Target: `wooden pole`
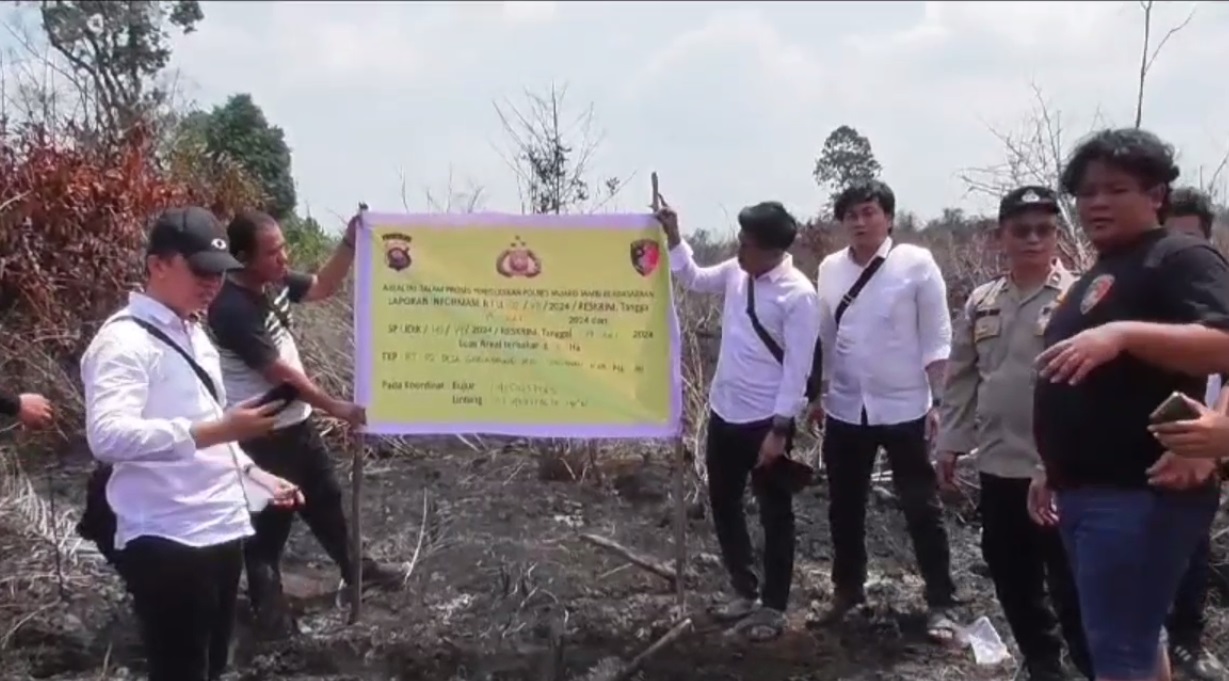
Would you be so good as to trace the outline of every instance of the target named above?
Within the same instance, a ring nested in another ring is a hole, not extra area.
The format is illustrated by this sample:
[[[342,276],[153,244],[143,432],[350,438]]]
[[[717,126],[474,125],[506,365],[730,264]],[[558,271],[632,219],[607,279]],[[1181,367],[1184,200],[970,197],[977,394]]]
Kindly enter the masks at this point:
[[[352,433],[351,439],[352,453],[351,488],[351,560],[353,580],[350,585],[351,599],[348,623],[354,625],[360,620],[362,612],[362,538],[363,534],[361,504],[364,467],[364,436],[360,433]]]
[[[354,625],[360,620],[362,613],[362,598],[363,580],[362,576],[363,550],[362,546],[363,528],[361,507],[365,454],[365,436],[359,429],[351,429],[349,441],[352,449],[351,490],[351,572],[353,579],[349,586],[351,599],[348,623]],[[357,216],[360,220],[359,228],[366,228],[365,215],[369,206],[364,202],[359,202]]]
[[[675,572],[677,576],[675,583],[677,605],[680,611],[680,618],[686,611],[686,594],[685,579],[687,560],[685,470],[686,464],[686,446],[681,430],[675,443],[672,470],[672,483],[674,503]],[[659,188],[659,179],[655,170],[650,176],[652,193],[651,206],[654,213],[661,209],[662,203]]]

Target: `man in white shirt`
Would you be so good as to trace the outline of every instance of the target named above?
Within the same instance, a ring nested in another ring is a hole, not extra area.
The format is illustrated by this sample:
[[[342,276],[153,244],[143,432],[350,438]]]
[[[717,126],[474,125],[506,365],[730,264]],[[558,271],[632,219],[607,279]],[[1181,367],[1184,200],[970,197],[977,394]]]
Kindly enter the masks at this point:
[[[789,476],[794,468],[788,460],[797,418],[805,406],[805,388],[811,371],[818,331],[816,292],[807,277],[795,268],[788,251],[797,234],[797,223],[780,203],[768,202],[745,208],[739,215],[738,256],[708,268],[696,265],[689,245],[680,238],[676,213],[666,206],[658,214],[668,242],[671,268],[675,280],[693,292],[723,295],[722,332],[718,361],[711,387],[706,453],[710,501],[716,533],[735,597],[713,612],[718,619],[738,623],[732,631],[754,641],[767,641],[781,635],[792,577],[795,547],[795,525]],[[757,498],[765,542],[762,584],[753,570],[752,551],[743,510],[743,499],[749,476]]]
[[[133,598],[146,654],[150,681],[216,681],[227,664],[236,596],[242,565],[242,540],[252,534],[248,499],[260,489],[277,504],[294,505],[302,500],[296,487],[255,467],[235,441],[266,433],[273,425],[275,404],[257,408],[247,403],[225,413],[220,405],[224,398],[218,354],[196,320],[197,312],[206,308],[221,287],[223,272],[238,267],[211,212],[198,208],[168,210],[155,223],[149,237],[145,291],[131,294],[128,305],[104,322],[81,359],[88,444],[96,460],[111,467],[105,490],[106,503],[114,513],[116,564]]]
[[[955,588],[950,571],[950,552],[928,443],[934,432],[938,394],[942,389],[952,334],[944,278],[930,252],[916,245],[895,243],[891,236],[896,197],[884,182],[873,180],[850,185],[834,202],[835,211],[849,235],[850,246],[827,256],[819,265],[817,282],[826,385],[811,417],[826,413],[822,454],[827,473],[830,498],[829,519],[833,543],[834,602],[821,621],[831,623],[865,600],[867,561],[864,538],[866,509],[872,471],[880,447],[886,451],[896,490],[926,587],[924,596],[931,611],[929,630],[934,637],[948,638],[954,633],[943,611],[954,603]]]

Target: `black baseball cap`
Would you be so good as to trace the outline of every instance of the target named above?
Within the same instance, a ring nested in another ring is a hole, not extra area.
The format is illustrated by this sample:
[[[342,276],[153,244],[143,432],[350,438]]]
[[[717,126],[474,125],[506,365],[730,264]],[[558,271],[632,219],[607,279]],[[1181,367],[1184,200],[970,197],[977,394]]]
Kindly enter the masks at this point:
[[[1056,214],[1060,213],[1059,205],[1056,193],[1047,187],[1039,186],[1024,186],[1011,191],[1001,199],[999,210],[999,221],[1003,220],[1026,210],[1039,209]]]
[[[195,272],[206,274],[219,274],[242,268],[241,263],[230,253],[224,232],[218,220],[211,211],[200,207],[169,208],[156,219],[150,232],[147,250],[148,255],[181,255]]]

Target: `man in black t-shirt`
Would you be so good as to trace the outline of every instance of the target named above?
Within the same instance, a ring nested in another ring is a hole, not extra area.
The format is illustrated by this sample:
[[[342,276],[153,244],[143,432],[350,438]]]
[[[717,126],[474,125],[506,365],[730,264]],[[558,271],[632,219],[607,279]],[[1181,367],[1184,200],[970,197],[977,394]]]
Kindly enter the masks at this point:
[[[300,486],[309,501],[297,511],[341,571],[343,582],[349,583],[354,576],[348,528],[343,509],[342,492],[312,413],[314,408],[353,425],[365,423],[365,410],[357,404],[327,394],[306,375],[295,340],[292,304],[326,299],[338,290],[352,263],[356,222],[352,222],[333,256],[313,275],[289,271],[286,241],[276,221],[262,212],[240,212],[227,228],[231,251],[245,268],[229,276],[208,312],[209,331],[218,348],[228,400],[233,403],[257,397],[285,382],[294,386],[299,397],[279,413],[272,433],[240,444],[258,465]],[[294,627],[282,600],[280,560],[292,526],[294,513],[281,509],[265,509],[254,518],[256,536],[244,545],[249,592],[261,634],[276,635]],[[369,559],[362,559],[363,584],[387,586],[400,583],[400,576]]]
[[[1229,263],[1205,241],[1161,228],[1171,183],[1178,175],[1172,148],[1150,133],[1135,129],[1101,131],[1077,147],[1063,172],[1062,189],[1076,197],[1080,221],[1099,255],[1095,264],[1068,291],[1046,327],[1035,392],[1035,434],[1045,469],[1030,488],[1030,511],[1038,522],[1059,523],[1075,578],[1094,671],[1100,680],[1144,680],[1168,678],[1168,662],[1160,643],[1163,626],[1181,578],[1196,547],[1207,532],[1218,502],[1214,462],[1180,458],[1166,452],[1149,430],[1150,413],[1175,391],[1201,399],[1207,375],[1229,369]]]

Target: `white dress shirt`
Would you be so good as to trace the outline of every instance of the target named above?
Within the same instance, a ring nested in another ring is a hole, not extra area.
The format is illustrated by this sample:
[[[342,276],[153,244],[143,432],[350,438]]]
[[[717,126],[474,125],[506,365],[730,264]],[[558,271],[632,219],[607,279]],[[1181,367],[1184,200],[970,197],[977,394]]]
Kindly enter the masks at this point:
[[[864,408],[868,425],[889,425],[921,419],[932,406],[932,394],[925,368],[933,362],[949,358],[952,336],[945,281],[929,250],[911,244],[900,244],[893,248],[889,237],[877,253],[887,259],[845,311],[838,329],[834,317],[837,306],[865,268],[855,263],[848,248],[830,254],[819,264],[817,282],[820,311],[820,333],[824,354],[824,374],[829,386],[822,402],[827,415],[845,423],[860,425]]]
[[[778,362],[755,331],[747,311],[747,290],[749,276],[733,258],[711,267],[700,267],[695,263],[690,245],[682,242],[669,252],[671,269],[676,280],[689,290],[699,293],[724,294],[719,355],[709,397],[711,409],[722,419],[731,424],[753,423],[777,416],[796,418],[805,405],[806,382],[811,370],[818,330],[816,291],[807,277],[794,267],[790,255],[777,267],[756,279],[754,286],[756,316],[764,329],[783,351],[783,362]]]
[[[115,316],[126,315],[150,322],[196,359],[217,387],[221,402],[225,400],[217,351],[197,322],[186,322],[164,305],[140,293],[131,293],[128,305],[105,323],[82,356],[81,373],[84,386],[87,440],[95,458],[114,466],[105,494],[117,517],[116,548],[139,536],[157,536],[195,547],[216,545],[253,534],[240,471],[252,462],[235,443],[226,443],[199,450],[189,430],[194,423],[221,418],[222,410],[183,356],[131,320],[114,320]]]

